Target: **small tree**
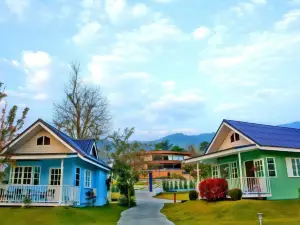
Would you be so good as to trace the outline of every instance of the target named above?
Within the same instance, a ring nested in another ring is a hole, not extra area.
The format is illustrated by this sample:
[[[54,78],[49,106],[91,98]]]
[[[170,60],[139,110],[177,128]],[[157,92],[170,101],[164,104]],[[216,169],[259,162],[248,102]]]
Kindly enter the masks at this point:
[[[155,150],[168,150],[172,148],[173,144],[170,143],[169,140],[164,140],[160,142],[155,144],[154,146]]]
[[[209,146],[209,142],[205,141],[200,143],[199,148],[200,155],[203,155],[205,153]]]
[[[29,109],[28,107],[25,107],[20,118],[18,120],[17,117],[18,108],[15,104],[11,109],[8,109],[8,104],[6,100],[7,96],[4,85],[1,81],[0,84],[0,110],[1,108],[0,115],[0,153],[2,152],[3,148],[7,144],[15,137],[16,137],[18,131],[23,127],[25,119],[28,113]],[[0,166],[4,164],[9,162],[9,158],[7,157],[3,159],[0,159]],[[0,181],[2,180],[5,174],[4,172],[0,172]]]
[[[171,150],[173,151],[180,152],[184,152],[185,150],[185,149],[177,145],[176,145],[174,146],[173,146]]]
[[[130,199],[134,194],[134,184],[139,180],[139,176],[145,173],[144,170],[147,166],[147,162],[145,159],[145,151],[141,150],[142,143],[135,141],[131,142],[129,140],[134,133],[134,128],[126,128],[123,132],[117,131],[107,137],[111,142],[111,146],[106,146],[107,151],[109,151],[110,155],[114,162],[113,169],[113,173],[117,181],[117,184],[120,190],[120,193],[125,195],[128,199],[128,206],[131,207],[131,203]],[[114,151],[110,150],[114,149]]]

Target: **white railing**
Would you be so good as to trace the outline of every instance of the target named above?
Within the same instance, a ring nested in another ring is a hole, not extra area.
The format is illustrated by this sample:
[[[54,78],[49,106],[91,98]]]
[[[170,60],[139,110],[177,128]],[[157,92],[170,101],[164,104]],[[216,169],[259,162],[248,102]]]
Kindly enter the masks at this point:
[[[258,194],[256,195],[265,194],[271,194],[271,189],[270,178],[264,177],[243,177],[242,180],[242,190],[244,194]]]
[[[244,195],[257,195],[257,196],[261,194],[262,195],[271,194],[271,189],[270,178],[264,177],[242,177],[242,186],[241,183],[240,178],[228,179],[227,180],[228,185],[228,189],[237,188],[241,188],[243,192]]]
[[[79,187],[70,186],[64,185],[62,187],[62,195],[60,200],[61,186],[55,185],[0,185],[0,203],[22,203],[25,197],[29,197],[33,203],[58,203],[71,205],[72,204],[78,204],[80,200],[80,192]]]

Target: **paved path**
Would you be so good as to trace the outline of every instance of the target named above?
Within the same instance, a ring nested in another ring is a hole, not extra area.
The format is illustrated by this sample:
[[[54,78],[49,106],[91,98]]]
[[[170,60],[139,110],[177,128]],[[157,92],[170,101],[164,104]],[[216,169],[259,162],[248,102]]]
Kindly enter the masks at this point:
[[[152,194],[147,191],[136,191],[136,194],[137,206],[135,207],[122,212],[121,217],[118,223],[118,225],[175,225],[167,219],[164,215],[160,213],[160,211],[163,207],[165,202],[173,202],[169,200],[164,200],[153,198],[152,199]]]

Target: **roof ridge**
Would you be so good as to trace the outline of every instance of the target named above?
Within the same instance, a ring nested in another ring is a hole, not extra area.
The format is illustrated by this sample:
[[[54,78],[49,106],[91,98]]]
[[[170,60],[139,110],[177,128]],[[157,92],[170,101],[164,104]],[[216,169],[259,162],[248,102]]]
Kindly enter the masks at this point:
[[[231,120],[225,119],[222,121],[226,122],[227,121],[231,122],[229,121],[244,123],[256,125],[258,125],[272,127],[287,129],[291,129],[300,131],[300,129],[299,128],[285,127],[286,126],[273,125],[258,123],[243,121],[235,120]]]

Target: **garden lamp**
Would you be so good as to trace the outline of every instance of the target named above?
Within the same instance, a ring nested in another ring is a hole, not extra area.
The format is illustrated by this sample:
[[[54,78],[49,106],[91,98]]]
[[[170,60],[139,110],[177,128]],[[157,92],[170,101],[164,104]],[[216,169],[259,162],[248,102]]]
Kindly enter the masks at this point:
[[[262,225],[263,215],[263,213],[257,213],[259,221],[259,225]]]

